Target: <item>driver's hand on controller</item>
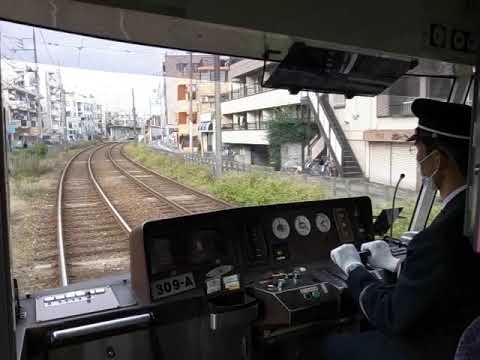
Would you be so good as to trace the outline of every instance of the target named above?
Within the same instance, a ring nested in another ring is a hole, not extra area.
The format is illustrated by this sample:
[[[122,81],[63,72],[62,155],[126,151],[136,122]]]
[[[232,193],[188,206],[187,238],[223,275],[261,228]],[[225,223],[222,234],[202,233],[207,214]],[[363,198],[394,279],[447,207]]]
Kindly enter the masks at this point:
[[[330,254],[332,260],[336,265],[340,267],[342,271],[348,275],[353,269],[359,266],[363,266],[358,252],[354,245],[350,244],[344,244],[332,250]]]
[[[368,242],[361,245],[361,251],[369,251],[368,264],[375,268],[379,268],[387,270],[393,272],[397,272],[400,261],[399,259],[394,257],[392,254],[388,243],[382,240],[376,240],[374,241]]]

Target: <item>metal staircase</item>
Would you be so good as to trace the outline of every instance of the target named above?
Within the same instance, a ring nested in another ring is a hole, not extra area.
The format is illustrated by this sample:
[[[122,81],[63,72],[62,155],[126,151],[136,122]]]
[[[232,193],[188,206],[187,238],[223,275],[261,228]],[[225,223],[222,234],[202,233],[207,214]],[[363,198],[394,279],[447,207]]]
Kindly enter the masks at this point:
[[[329,102],[328,95],[324,94],[320,95],[312,92],[307,92],[305,97],[307,97],[313,111],[315,121],[325,142],[338,170],[340,176],[347,177],[364,177],[361,168],[345,135],[343,130],[340,125],[334,111]]]

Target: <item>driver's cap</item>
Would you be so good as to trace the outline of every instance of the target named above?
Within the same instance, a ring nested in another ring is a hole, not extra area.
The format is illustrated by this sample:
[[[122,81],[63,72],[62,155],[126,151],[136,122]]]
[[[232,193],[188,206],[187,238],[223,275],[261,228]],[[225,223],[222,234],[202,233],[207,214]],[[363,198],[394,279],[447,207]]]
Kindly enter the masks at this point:
[[[412,104],[411,109],[414,115],[419,118],[418,126],[415,130],[415,133],[406,141],[412,141],[416,140],[420,137],[429,137],[435,139],[463,141],[469,141],[471,132],[471,107],[467,105],[451,103],[428,99],[421,98],[415,100]]]

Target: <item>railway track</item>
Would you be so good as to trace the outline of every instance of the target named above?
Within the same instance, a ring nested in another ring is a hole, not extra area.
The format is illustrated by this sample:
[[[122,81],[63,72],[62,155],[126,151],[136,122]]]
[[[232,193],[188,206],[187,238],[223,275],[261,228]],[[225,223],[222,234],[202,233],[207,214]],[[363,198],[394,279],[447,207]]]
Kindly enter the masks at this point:
[[[109,144],[87,149],[79,153],[67,163],[60,179],[57,198],[57,241],[60,284],[64,287],[70,283],[129,269],[128,235],[134,227],[148,220],[157,219],[228,208],[229,204],[191,188],[187,187],[144,167],[125,155],[120,144]]]

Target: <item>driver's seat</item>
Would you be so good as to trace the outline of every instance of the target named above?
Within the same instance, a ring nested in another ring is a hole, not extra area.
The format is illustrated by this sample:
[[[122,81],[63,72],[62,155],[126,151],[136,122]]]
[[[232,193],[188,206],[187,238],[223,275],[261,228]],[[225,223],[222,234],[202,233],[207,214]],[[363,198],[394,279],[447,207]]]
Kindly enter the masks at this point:
[[[480,359],[480,317],[477,317],[467,328],[463,333],[460,339],[455,356],[455,360],[469,360]]]

